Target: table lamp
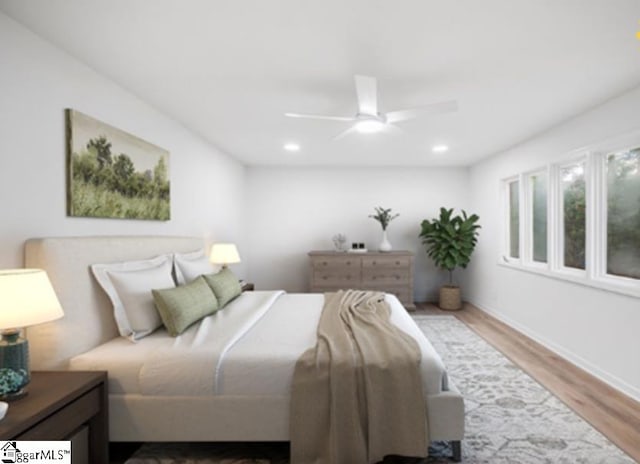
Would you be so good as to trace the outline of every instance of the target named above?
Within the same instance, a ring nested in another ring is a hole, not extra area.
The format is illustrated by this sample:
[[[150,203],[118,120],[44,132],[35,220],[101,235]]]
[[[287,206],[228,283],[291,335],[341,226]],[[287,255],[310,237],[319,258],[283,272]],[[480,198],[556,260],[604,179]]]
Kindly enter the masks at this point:
[[[236,246],[232,243],[217,243],[212,245],[210,256],[210,262],[214,264],[222,264],[223,269],[227,268],[228,263],[229,264],[237,263],[241,262]]]
[[[20,335],[21,328],[54,320],[63,316],[63,311],[45,271],[37,269],[15,269],[13,270],[0,270],[0,331],[2,338],[0,342],[0,399],[6,401],[14,400],[26,395],[25,387],[30,381],[28,341]]]

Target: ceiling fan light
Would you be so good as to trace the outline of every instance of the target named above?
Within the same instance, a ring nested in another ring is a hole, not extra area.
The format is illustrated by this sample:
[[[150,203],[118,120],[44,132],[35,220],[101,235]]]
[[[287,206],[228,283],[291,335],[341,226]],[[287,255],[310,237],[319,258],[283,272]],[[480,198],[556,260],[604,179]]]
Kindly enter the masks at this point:
[[[355,126],[356,131],[362,134],[379,132],[383,130],[385,126],[383,122],[373,119],[366,119],[368,120],[363,120],[356,123]]]

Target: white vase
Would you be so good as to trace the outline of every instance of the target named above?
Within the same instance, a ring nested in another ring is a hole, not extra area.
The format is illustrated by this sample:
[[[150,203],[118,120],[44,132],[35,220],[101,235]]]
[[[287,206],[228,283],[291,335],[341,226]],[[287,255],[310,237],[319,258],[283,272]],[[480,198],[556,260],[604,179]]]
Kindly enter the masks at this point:
[[[392,246],[390,242],[388,241],[387,234],[386,230],[383,230],[383,233],[382,240],[379,246],[379,251],[384,252],[388,252],[392,250]]]

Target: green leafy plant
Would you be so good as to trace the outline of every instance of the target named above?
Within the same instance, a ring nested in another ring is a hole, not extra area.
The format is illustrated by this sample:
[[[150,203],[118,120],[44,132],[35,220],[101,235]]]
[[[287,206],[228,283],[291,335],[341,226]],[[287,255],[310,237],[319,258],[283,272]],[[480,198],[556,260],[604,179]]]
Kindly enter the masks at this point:
[[[394,219],[400,215],[398,214],[392,215],[391,213],[392,209],[390,208],[386,209],[381,207],[377,207],[373,209],[375,209],[376,213],[375,215],[369,215],[369,217],[374,219],[381,224],[383,230],[387,229],[389,223]]]
[[[470,216],[462,209],[462,215],[453,215],[453,209],[440,208],[440,217],[432,220],[422,220],[420,236],[429,257],[433,259],[437,266],[449,272],[449,285],[453,285],[452,274],[456,267],[466,268],[477,242],[478,230],[481,226],[477,224],[479,217],[474,214]]]

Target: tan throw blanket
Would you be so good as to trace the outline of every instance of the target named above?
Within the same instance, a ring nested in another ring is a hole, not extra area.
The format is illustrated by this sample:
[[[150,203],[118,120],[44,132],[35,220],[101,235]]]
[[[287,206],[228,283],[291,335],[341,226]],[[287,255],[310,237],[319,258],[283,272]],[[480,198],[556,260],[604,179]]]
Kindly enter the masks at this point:
[[[298,361],[294,373],[290,415],[291,464],[362,464],[379,462],[387,455],[423,457],[427,455],[428,443],[425,402],[420,373],[420,350],[415,340],[390,322],[390,310],[383,293],[349,290],[325,294],[325,303],[318,327],[316,346],[305,352]]]

